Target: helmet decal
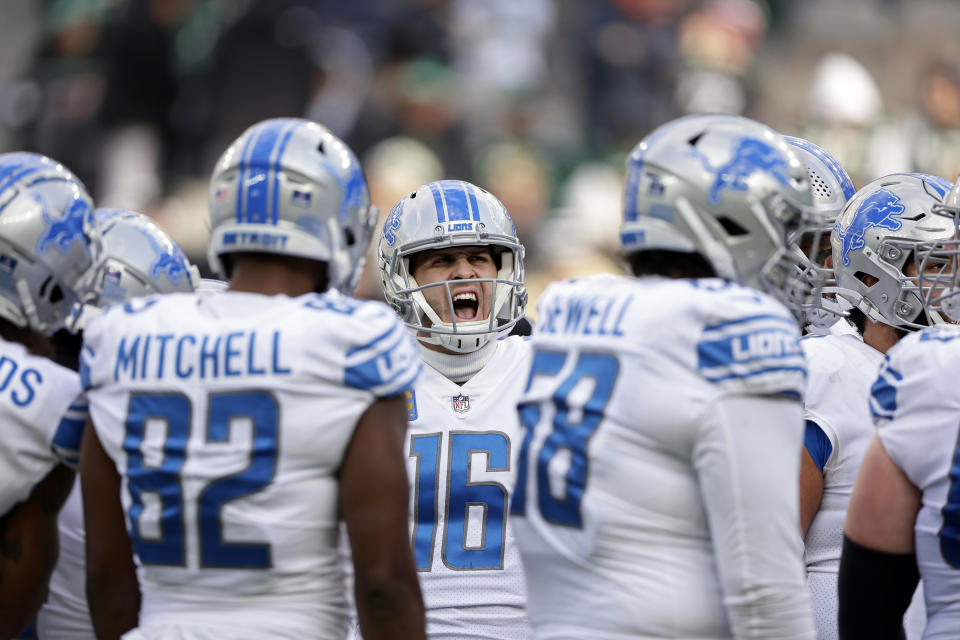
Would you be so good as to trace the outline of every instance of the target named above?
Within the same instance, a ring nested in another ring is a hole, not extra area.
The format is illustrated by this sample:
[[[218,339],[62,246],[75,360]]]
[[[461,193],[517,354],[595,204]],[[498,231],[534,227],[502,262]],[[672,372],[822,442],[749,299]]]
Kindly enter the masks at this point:
[[[709,203],[718,204],[720,200],[720,192],[727,188],[739,191],[747,191],[748,187],[746,180],[756,172],[761,171],[770,174],[781,184],[785,186],[789,185],[788,164],[782,153],[768,143],[754,137],[743,137],[738,140],[730,160],[719,167],[713,167],[705,155],[693,148],[692,152],[700,158],[705,168],[715,176],[714,181],[709,191]]]
[[[157,280],[162,273],[175,285],[180,283],[181,278],[187,276],[187,266],[189,262],[178,245],[171,243],[167,246],[162,245],[156,234],[145,228],[136,229],[145,237],[156,255],[150,267],[150,276]]]
[[[845,230],[841,228],[841,221],[837,222],[835,229],[842,243],[842,249],[841,256],[844,266],[850,266],[850,252],[862,249],[865,245],[864,235],[867,229],[878,227],[893,231],[899,230],[903,224],[898,218],[905,211],[905,207],[898,195],[886,189],[879,189],[862,202]]]
[[[302,122],[287,120],[270,120],[258,126],[256,131],[248,138],[242,152],[239,168],[237,207],[237,222],[266,223],[269,215],[271,223],[276,224],[278,207],[279,160],[295,129]]]
[[[40,195],[34,193],[33,198],[41,207],[43,219],[47,226],[45,231],[38,241],[37,252],[44,255],[53,244],[62,253],[67,254],[76,240],[83,242],[85,238],[85,225],[92,210],[88,202],[81,199],[76,199],[71,203],[62,217],[55,218],[50,214],[48,205]]]

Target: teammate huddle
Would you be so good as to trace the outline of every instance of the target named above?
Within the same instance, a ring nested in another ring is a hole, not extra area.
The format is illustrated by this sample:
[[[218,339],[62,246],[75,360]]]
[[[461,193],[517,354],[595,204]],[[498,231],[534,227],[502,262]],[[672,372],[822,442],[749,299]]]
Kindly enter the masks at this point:
[[[841,166],[821,148],[742,117],[694,116],[668,122],[639,143],[628,159],[620,243],[632,274],[594,276],[551,284],[541,299],[532,338],[512,335],[525,314],[524,250],[508,213],[494,195],[468,182],[449,180],[421,185],[393,207],[376,236],[377,261],[387,305],[352,298],[377,221],[360,165],[349,148],[319,124],[297,119],[271,119],[252,126],[222,154],[211,177],[209,264],[230,283],[211,293],[171,239],[140,213],[95,209],[81,182],[57,162],[31,153],[0,154],[0,473],[0,637],[15,637],[33,617],[41,639],[466,638],[899,638],[953,638],[960,627],[960,396],[949,391],[960,353],[960,188],[937,176],[894,173],[855,190]]]

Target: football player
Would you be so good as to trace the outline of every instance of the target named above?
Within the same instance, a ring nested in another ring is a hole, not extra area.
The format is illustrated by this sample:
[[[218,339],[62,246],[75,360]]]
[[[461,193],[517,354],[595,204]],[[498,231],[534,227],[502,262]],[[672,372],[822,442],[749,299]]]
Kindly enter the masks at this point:
[[[97,209],[94,213],[101,239],[103,259],[93,274],[91,296],[75,308],[71,321],[78,330],[75,334],[57,334],[60,349],[58,361],[71,369],[77,370],[83,328],[89,319],[110,305],[123,303],[135,297],[160,293],[191,292],[197,287],[200,280],[196,267],[189,262],[178,245],[146,215],[132,211],[119,209]],[[95,640],[94,632],[85,595],[84,532],[80,482],[76,482],[59,516],[60,556],[50,580],[49,595],[37,617],[37,631],[40,638],[55,638],[65,640]]]
[[[72,307],[85,297],[85,284],[100,255],[91,199],[77,177],[52,159],[32,153],[0,153],[0,380],[0,472],[3,480],[0,484],[0,637],[11,638],[23,629],[42,603],[58,553],[57,515],[72,487],[75,473],[62,463],[75,464],[86,414],[78,374],[54,363],[51,334],[66,325]]]
[[[790,306],[800,311],[805,334],[846,333],[853,331],[853,327],[846,319],[846,312],[850,307],[848,302],[835,294],[835,277],[832,266],[830,234],[840,212],[855,190],[852,180],[837,160],[823,148],[803,138],[784,136],[806,168],[810,183],[814,207],[818,214],[808,218],[810,224],[796,230],[787,241],[802,275],[803,286],[798,291],[801,295],[811,291],[817,294],[790,301]]]
[[[742,638],[813,638],[814,628],[797,529],[799,464],[803,433],[801,406],[805,368],[797,324],[787,309],[757,288],[779,293],[789,288],[782,265],[786,239],[813,211],[807,171],[782,136],[755,121],[731,116],[691,116],[662,125],[636,146],[628,159],[621,242],[634,276],[603,275],[552,284],[541,299],[527,388],[518,410],[526,430],[511,511],[527,578],[531,622],[537,638],[631,637]]]
[[[954,323],[960,316],[957,298],[960,288],[958,217],[960,213],[960,181],[943,203],[917,211],[887,196],[875,200],[865,216],[838,227],[846,232],[834,240],[834,252],[844,251],[853,264],[861,246],[879,255],[874,262],[889,274],[884,280],[871,275],[860,293],[867,302],[861,305],[868,317],[879,315],[900,326],[919,330],[902,338],[888,351],[870,390],[870,407],[877,428],[865,451],[848,507],[839,572],[839,630],[841,638],[897,638],[901,632],[901,620],[918,580],[922,576],[927,619],[924,639],[956,637],[960,621],[960,467],[957,442],[960,406],[951,384],[959,373],[960,331]],[[923,180],[943,198],[943,184]]]
[[[856,331],[835,331],[830,335],[808,336],[801,341],[807,359],[808,377],[804,411],[806,421],[805,448],[801,466],[801,528],[805,537],[808,578],[820,640],[837,639],[837,580],[842,544],[843,523],[861,460],[875,431],[869,409],[869,394],[884,355],[908,330],[923,321],[923,308],[910,290],[915,280],[914,263],[909,251],[898,251],[907,244],[952,233],[948,224],[931,225],[933,209],[939,205],[950,186],[946,180],[929,175],[895,174],[877,179],[857,191],[840,216],[831,237],[832,261],[840,294],[853,308],[847,313]]]
[[[421,369],[414,343],[393,312],[382,303],[358,301],[340,294],[356,282],[375,218],[361,167],[350,149],[321,125],[301,119],[271,119],[250,127],[219,157],[210,184],[212,228],[208,255],[211,266],[229,280],[229,289],[215,295],[172,294],[138,299],[110,309],[86,325],[81,364],[94,429],[86,429],[80,461],[87,543],[87,594],[97,638],[139,638],[336,638],[345,636],[349,622],[338,548],[340,518],[346,523],[353,554],[360,625],[368,638],[424,638],[422,604],[407,532],[406,477],[402,447],[407,413],[404,395]]]
[[[519,449],[519,425],[515,409],[529,363],[529,345],[523,337],[510,335],[525,309],[524,251],[508,212],[494,195],[468,182],[449,180],[426,184],[399,201],[387,217],[378,244],[378,259],[384,295],[419,341],[421,358],[427,365],[408,398],[409,435],[405,444],[412,506],[410,532],[426,610],[428,636],[435,639],[472,638],[515,640],[531,637],[525,609],[526,597],[524,578],[507,511],[516,472],[516,456]]]

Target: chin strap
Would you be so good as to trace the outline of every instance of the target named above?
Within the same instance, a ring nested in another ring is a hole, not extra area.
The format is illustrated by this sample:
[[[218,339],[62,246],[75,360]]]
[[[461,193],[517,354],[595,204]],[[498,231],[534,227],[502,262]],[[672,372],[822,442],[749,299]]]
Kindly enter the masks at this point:
[[[36,305],[32,298],[27,282],[21,278],[16,281],[17,291],[20,297],[24,315],[27,317],[21,320],[22,324],[18,323],[23,327],[31,326],[39,331],[45,330],[45,326],[41,321],[38,315]]]
[[[497,341],[490,341],[471,353],[449,354],[436,351],[427,348],[421,344],[420,350],[423,361],[434,369],[453,382],[462,385],[479,372],[490,360],[496,351]]]

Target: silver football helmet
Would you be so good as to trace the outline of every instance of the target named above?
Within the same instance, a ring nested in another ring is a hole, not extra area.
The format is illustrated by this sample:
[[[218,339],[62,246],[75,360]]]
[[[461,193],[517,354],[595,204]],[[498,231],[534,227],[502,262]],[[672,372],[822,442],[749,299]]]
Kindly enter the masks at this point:
[[[94,213],[102,241],[103,259],[93,274],[90,297],[76,309],[76,327],[80,329],[103,308],[125,302],[132,298],[160,293],[193,292],[200,283],[199,271],[186,257],[178,245],[154,222],[144,214],[124,209],[97,209]]]
[[[942,206],[951,185],[946,179],[925,174],[892,174],[875,180],[861,188],[846,205],[830,236],[839,293],[872,320],[905,329],[913,329],[949,321],[933,302],[943,294],[950,278],[949,261],[933,250],[948,246],[956,238],[956,222],[952,214],[946,214]]]
[[[803,138],[784,136],[806,168],[810,182],[814,209],[820,215],[811,217],[788,237],[788,251],[795,261],[797,271],[795,281],[802,282],[802,287],[796,292],[803,297],[794,301],[794,306],[802,308],[806,323],[820,329],[826,329],[849,310],[849,302],[835,294],[836,282],[833,269],[824,266],[826,258],[831,254],[830,234],[845,204],[855,194],[855,188],[848,174],[836,159],[824,149]],[[807,295],[811,290],[815,294]]]
[[[99,265],[102,252],[91,199],[82,183],[67,169],[55,161],[40,154],[17,152],[0,154],[0,316],[18,326],[49,334],[65,327],[74,305],[86,299],[91,272]]]
[[[747,118],[722,115],[702,115],[679,118],[656,129],[635,147],[628,159],[620,244],[625,254],[647,250],[665,250],[700,253],[720,276],[768,292],[788,303],[798,296],[794,290],[801,285],[788,282],[793,269],[785,249],[787,238],[807,223],[807,219],[814,215],[807,171],[790,145],[773,129]]]
[[[387,217],[378,242],[378,264],[385,297],[408,327],[415,331],[419,340],[440,345],[458,353],[473,352],[497,336],[506,334],[524,314],[527,296],[524,284],[524,248],[519,242],[513,222],[502,203],[489,192],[466,181],[446,180],[426,184],[399,201]],[[423,290],[434,287],[445,289],[447,309],[455,309],[451,287],[459,282],[450,280],[422,285],[415,280],[411,270],[411,257],[419,252],[457,246],[490,246],[498,263],[497,278],[475,279],[477,283],[492,283],[489,309],[477,309],[476,320],[460,321],[451,313],[451,322],[444,322],[424,296]]]
[[[290,118],[264,120],[248,128],[220,157],[213,172],[210,187],[211,233],[207,258],[213,271],[228,277],[221,258],[229,253],[250,252],[280,254],[325,262],[330,285],[345,293],[352,293],[359,281],[366,252],[377,217],[360,164],[349,147],[323,126],[307,120]]]

